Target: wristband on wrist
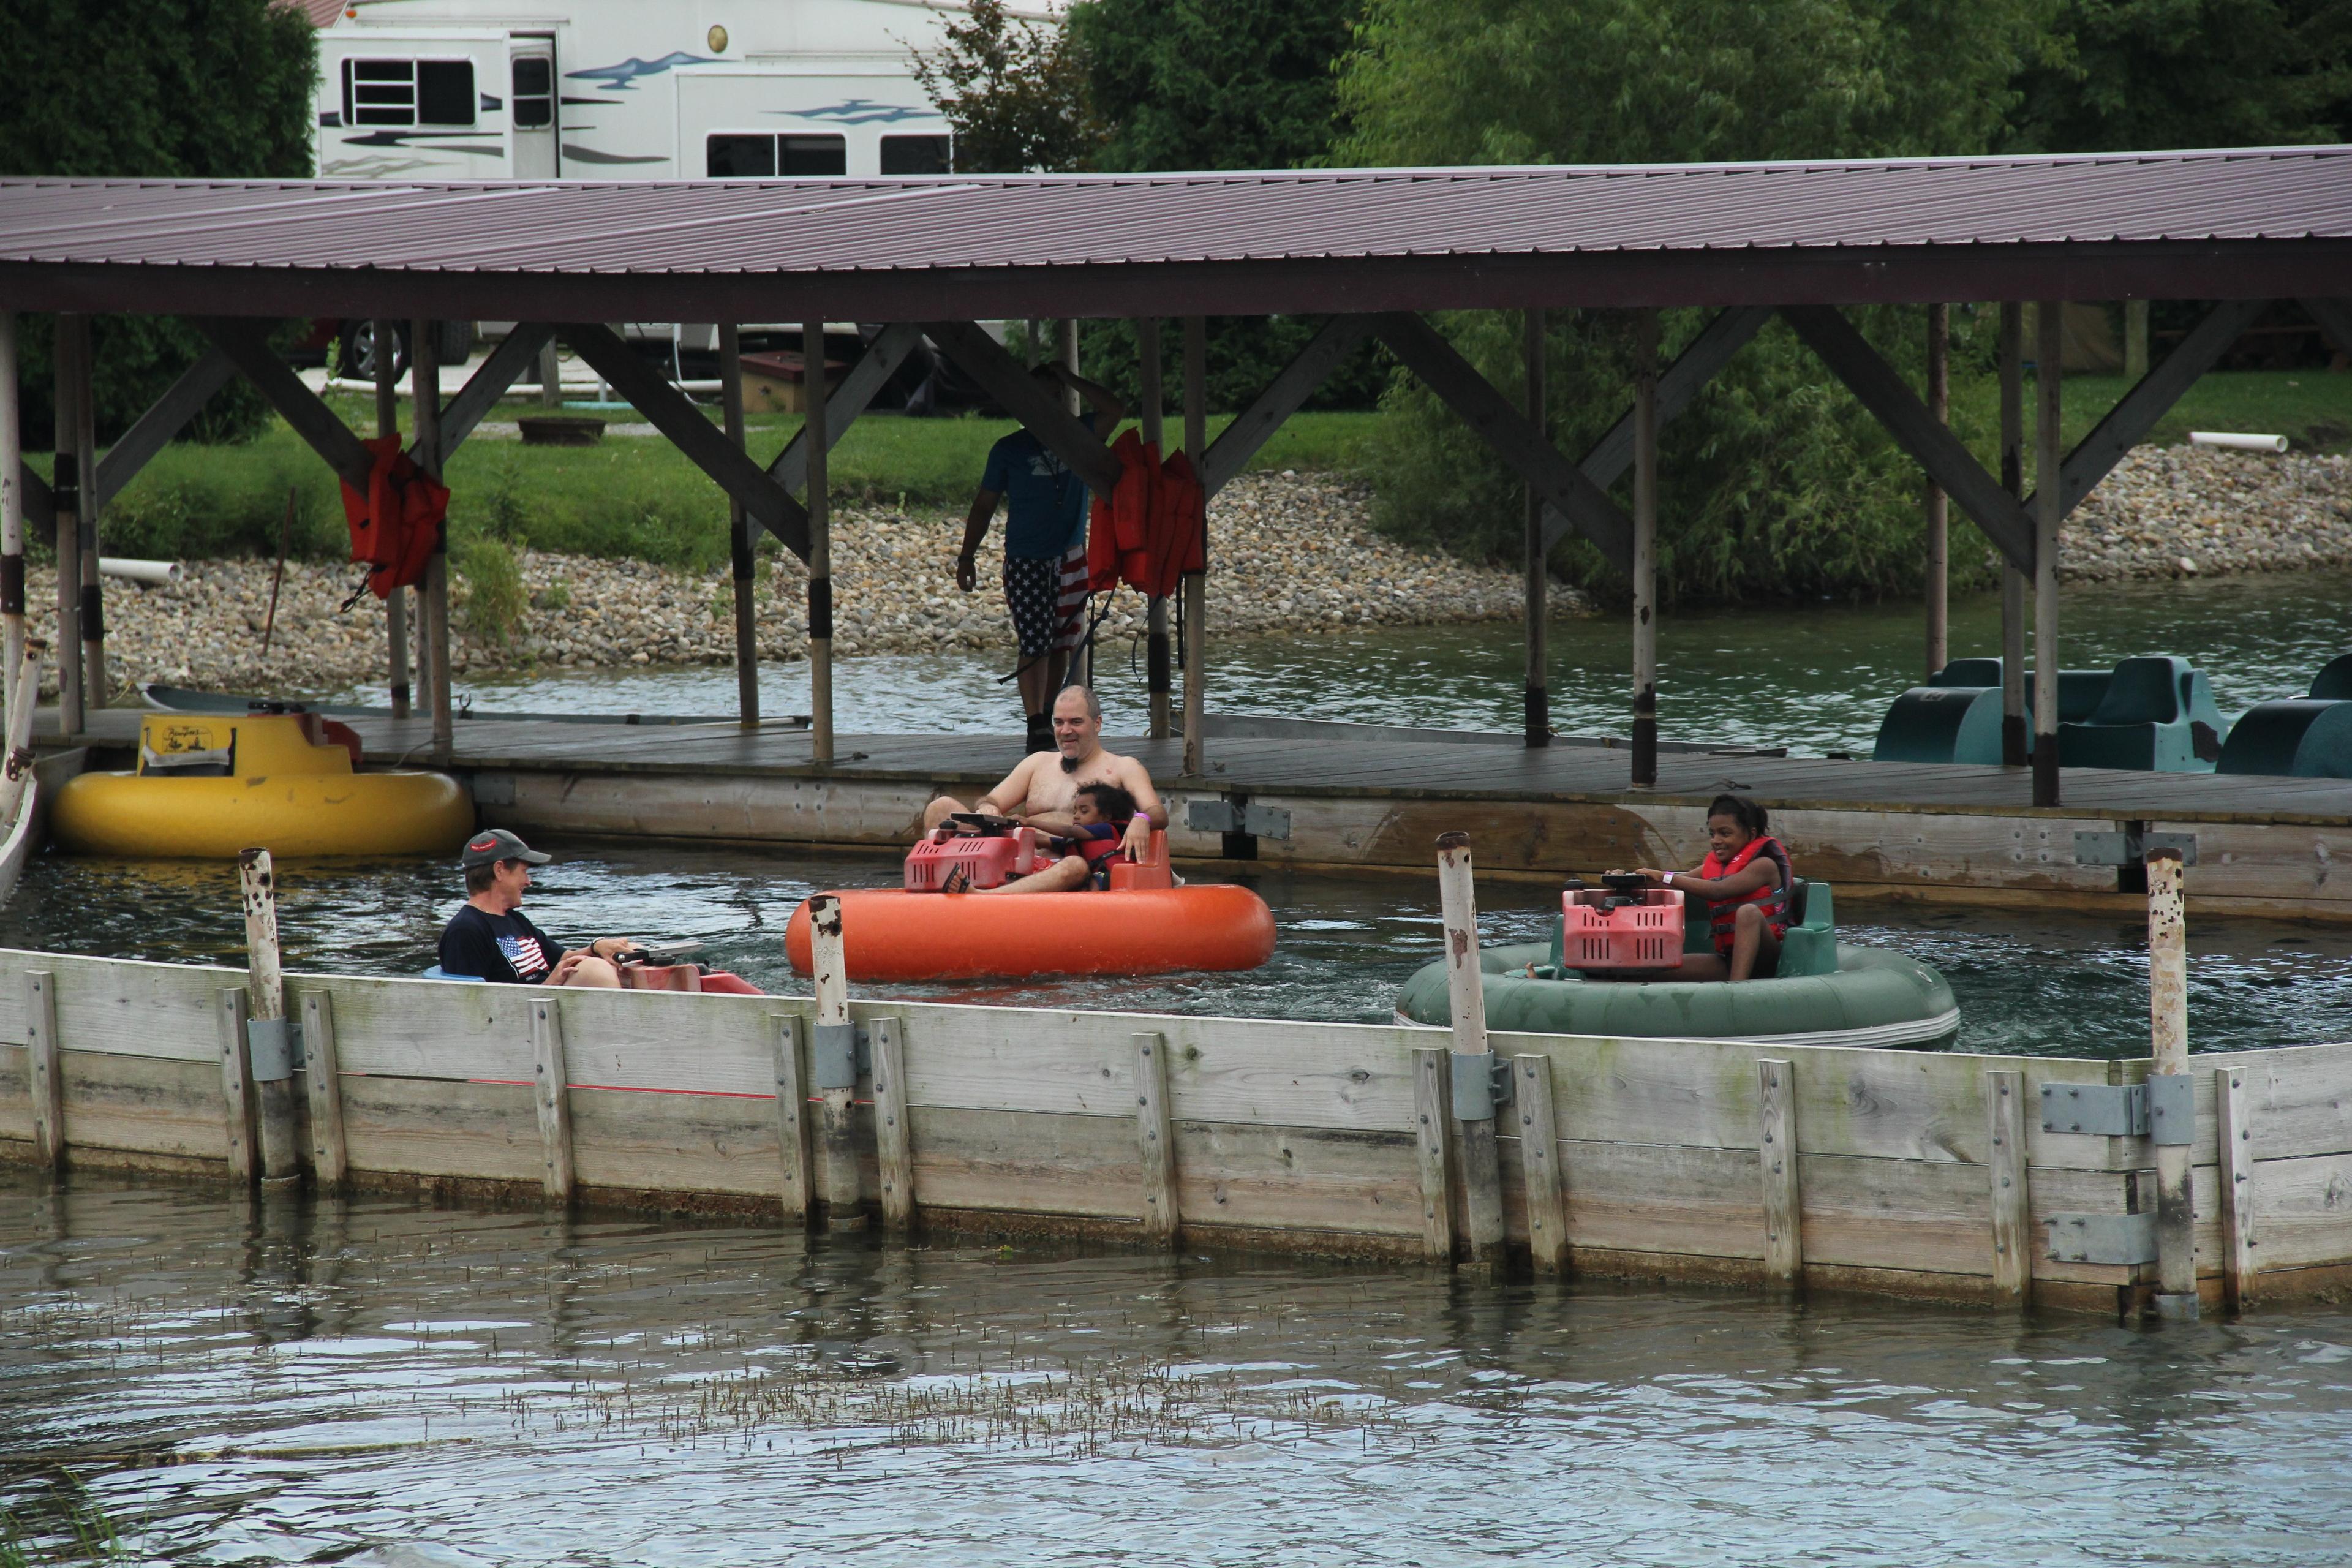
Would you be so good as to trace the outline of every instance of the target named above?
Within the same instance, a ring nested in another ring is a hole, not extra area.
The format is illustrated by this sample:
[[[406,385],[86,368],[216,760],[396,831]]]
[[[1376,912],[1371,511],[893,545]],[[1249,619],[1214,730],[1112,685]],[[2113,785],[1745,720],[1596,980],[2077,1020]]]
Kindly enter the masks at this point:
[[[1672,871],[1666,871],[1662,874],[1664,885],[1669,887],[1673,884],[1675,873]]]

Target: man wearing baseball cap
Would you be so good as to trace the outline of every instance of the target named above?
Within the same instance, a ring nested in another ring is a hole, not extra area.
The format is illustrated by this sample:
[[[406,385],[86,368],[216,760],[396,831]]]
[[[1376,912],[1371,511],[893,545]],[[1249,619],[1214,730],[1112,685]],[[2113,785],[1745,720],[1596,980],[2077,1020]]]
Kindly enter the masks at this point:
[[[629,938],[600,938],[583,950],[565,952],[519,911],[533,865],[547,864],[551,856],[530,848],[518,836],[505,829],[487,829],[471,837],[460,856],[468,898],[447,924],[439,942],[439,965],[446,973],[476,977],[495,983],[618,988],[622,983],[613,957],[636,948]]]

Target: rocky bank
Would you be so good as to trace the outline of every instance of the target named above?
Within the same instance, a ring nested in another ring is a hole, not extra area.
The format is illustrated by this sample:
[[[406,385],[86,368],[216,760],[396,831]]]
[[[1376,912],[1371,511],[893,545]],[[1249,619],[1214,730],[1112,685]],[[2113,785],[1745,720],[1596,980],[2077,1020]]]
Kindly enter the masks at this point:
[[[2271,572],[2352,563],[2352,457],[2252,453],[2184,446],[2137,447],[2100,484],[2067,521],[2062,534],[2061,578],[2090,581]]]
[[[1211,507],[1210,624],[1214,636],[1319,632],[1369,625],[1399,626],[1518,618],[1522,595],[1518,574],[1409,548],[1371,531],[1368,489],[1324,477],[1286,473],[1241,477]],[[317,690],[383,679],[383,615],[372,595],[343,613],[357,571],[342,564],[288,563],[269,655],[261,652],[273,568],[266,560],[187,562],[178,581],[154,589],[108,580],[109,676],[117,688],[151,680],[228,689]],[[723,566],[707,573],[525,551],[517,552],[526,605],[501,638],[461,573],[452,574],[457,672],[732,662],[732,588]],[[991,649],[1010,656],[1012,638],[992,562],[984,552],[977,590],[960,594],[952,577],[961,518],[844,506],[835,509],[832,531],[837,655]],[[763,659],[804,658],[805,568],[780,552],[761,556],[756,587]],[[1121,648],[1146,625],[1143,600],[1122,588],[1097,636]],[[54,575],[37,567],[29,597],[37,607],[54,604]],[[1581,596],[1556,584],[1552,603],[1564,615],[1584,610]]]

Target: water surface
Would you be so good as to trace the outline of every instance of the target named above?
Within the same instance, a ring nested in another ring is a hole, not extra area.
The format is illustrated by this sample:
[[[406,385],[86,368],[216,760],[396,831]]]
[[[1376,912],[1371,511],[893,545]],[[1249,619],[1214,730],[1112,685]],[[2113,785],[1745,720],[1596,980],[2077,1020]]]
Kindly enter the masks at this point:
[[[0,1175],[0,1504],[29,1531],[62,1528],[64,1503],[112,1522],[129,1563],[430,1565],[1040,1564],[1935,1563],[2326,1565],[2352,1563],[2343,1456],[2352,1449],[2352,1318],[2322,1307],[2148,1331],[2101,1321],[1841,1300],[1780,1308],[1741,1294],[1478,1282],[1420,1271],[1182,1257],[1080,1256],[1041,1246],[812,1240],[777,1227],[441,1210],[385,1199],[283,1206],[80,1176],[55,1193]]]

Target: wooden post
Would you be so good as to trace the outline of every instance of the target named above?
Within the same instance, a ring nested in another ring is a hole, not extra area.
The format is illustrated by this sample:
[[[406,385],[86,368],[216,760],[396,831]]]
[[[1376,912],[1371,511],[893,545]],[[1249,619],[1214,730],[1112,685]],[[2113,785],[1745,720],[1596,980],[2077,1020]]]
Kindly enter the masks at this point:
[[[261,1173],[265,1182],[292,1180],[299,1175],[300,1163],[292,1079],[293,1064],[274,903],[274,869],[267,848],[247,848],[238,854],[240,896],[249,959],[249,1009],[246,1029],[250,1074],[257,1110]]]
[[[1141,1221],[1145,1236],[1156,1241],[1171,1245],[1178,1235],[1180,1221],[1171,1117],[1169,1100],[1164,1036],[1157,1032],[1133,1035],[1135,1084],[1137,1094],[1137,1128],[1141,1181]]]
[[[340,1093],[340,1068],[330,993],[312,989],[303,993],[303,1036],[313,1177],[320,1192],[338,1188],[345,1182],[348,1167],[347,1150]]]
[[[1989,1070],[1985,1075],[1990,1156],[1989,1173],[1993,1291],[1998,1303],[2021,1308],[2031,1302],[2032,1232],[2030,1218],[2025,1111],[2022,1074],[2013,1070]]]
[[[2149,338],[2150,300],[2140,298],[2124,301],[2124,373],[2126,378],[2135,381],[2147,375],[2149,366]]]
[[[540,382],[540,397],[542,406],[558,410],[563,402],[560,378],[560,357],[557,341],[551,337],[541,350],[538,360]]]
[[[2146,853],[2150,982],[2151,1031],[2150,1098],[2155,1102],[2170,1078],[2185,1091],[2188,1086],[2187,974],[2182,856],[2177,848],[2160,847]],[[2194,1321],[2199,1314],[2194,1247],[2194,1209],[2191,1168],[2193,1114],[2186,1127],[2168,1128],[2159,1116],[2152,1115],[2158,1187],[2158,1285],[2155,1302],[2159,1316]],[[2185,1092],[2174,1103],[2187,1103]]]
[[[835,755],[832,664],[833,604],[830,565],[829,483],[824,319],[821,313],[804,324],[803,343],[804,428],[808,431],[805,505],[808,515],[808,646],[812,724],[812,760],[816,766],[829,767]]]
[[[820,1101],[819,1140],[829,1229],[838,1232],[866,1229],[855,1135],[856,1027],[849,1014],[841,902],[837,895],[820,893],[809,899],[812,926],[812,985],[815,1002],[812,1081]]]
[[[1633,662],[1632,784],[1639,787],[1657,783],[1656,679],[1657,450],[1658,427],[1657,386],[1658,318],[1655,310],[1640,310],[1634,316],[1635,384],[1632,590],[1633,603]]]
[[[1515,1058],[1516,1087],[1514,1103],[1518,1114],[1520,1148],[1530,1252],[1538,1274],[1560,1278],[1569,1272],[1570,1253],[1563,1181],[1559,1163],[1549,1058],[1539,1055],[1522,1055]]]
[[[412,702],[408,588],[394,588],[386,598],[386,634],[389,692],[394,719],[400,720],[410,717]],[[392,319],[379,318],[373,320],[374,402],[377,438],[397,437],[400,432],[397,405],[398,382],[394,360],[397,330]]]
[[[794,1014],[774,1017],[774,1065],[782,1213],[787,1222],[805,1225],[812,1211],[812,1171],[806,1112],[808,1094],[801,1064],[799,1018]]]
[[[730,498],[730,540],[736,652],[739,721],[745,728],[756,728],[760,721],[759,660],[755,601],[755,561],[751,521],[740,500]],[[740,353],[740,331],[736,322],[719,323],[718,333],[722,416],[728,440],[740,450],[746,441]],[[815,432],[820,442],[824,432]]]
[[[2025,766],[2029,759],[2029,730],[2025,704],[2025,575],[2004,558],[2000,569],[2001,654],[2003,664],[2002,705],[2002,762],[2005,766]],[[2023,362],[2022,305],[2015,301],[2003,301],[2000,308],[1999,354],[2000,483],[2019,501],[2024,500]]]
[[[2057,738],[2060,673],[2063,664],[2058,647],[2058,572],[2060,527],[2063,520],[2063,302],[2044,300],[2037,307],[2037,403],[2035,480],[2034,665],[2036,671],[2033,703],[2032,804],[2042,808],[2061,803],[2061,775]]]
[[[53,419],[55,458],[51,489],[54,506],[54,544],[57,570],[58,635],[56,644],[59,682],[59,717],[61,739],[81,732],[85,718],[79,623],[79,538],[80,476],[71,411],[79,406],[76,353],[77,338],[71,315],[61,312],[55,317]]]
[[[1550,737],[1548,687],[1548,552],[1544,542],[1544,505],[1533,485],[1524,488],[1524,596],[1525,642],[1524,740],[1528,748],[1548,748]],[[1523,349],[1525,388],[1525,414],[1538,432],[1547,432],[1545,311],[1531,307],[1523,312]]]
[[[446,523],[440,531],[428,563],[424,588],[424,652],[429,669],[428,702],[432,720],[432,748],[446,759],[454,748],[447,542]],[[426,460],[421,465],[436,480],[442,476],[438,455],[440,421],[438,347],[434,322],[419,319],[411,325],[412,397],[415,407],[415,446]]]
[[[531,1032],[534,1058],[534,1098],[542,1146],[544,1198],[567,1205],[572,1201],[576,1185],[568,1092],[569,1083],[568,1060],[560,1009],[551,995],[537,994],[531,1000]]]
[[[57,1036],[54,977],[50,972],[33,971],[26,973],[27,1070],[36,1160],[40,1168],[53,1173],[62,1169],[66,1139],[63,1114],[61,1068]]]
[[[902,1234],[909,1228],[914,1215],[915,1193],[902,1047],[898,1018],[876,1019],[870,1026],[872,1063],[871,1077],[882,1216],[886,1230]]]
[[[1925,501],[1926,525],[1924,584],[1926,602],[1926,673],[1932,678],[1948,662],[1948,500],[1942,488],[1931,479],[1927,484]],[[1927,409],[1938,425],[1948,425],[1948,361],[1949,328],[1948,305],[1938,302],[1927,306]]]
[[[2217,1105],[2218,1168],[2224,1303],[2229,1311],[2242,1311],[2253,1305],[2257,1293],[2254,1173],[2256,1151],[2252,1140],[2253,1108],[2243,1068],[2224,1068],[2214,1071]]]
[[[1198,777],[1206,771],[1204,668],[1205,632],[1205,574],[1185,574],[1181,581],[1184,641],[1183,775]],[[1184,318],[1184,450],[1197,470],[1206,451],[1205,412],[1206,347],[1204,318],[1194,316]]]
[[[1168,599],[1162,595],[1149,600],[1147,632],[1147,687],[1149,701],[1149,739],[1166,740],[1171,732],[1171,679]],[[1136,319],[1139,358],[1139,434],[1143,441],[1164,453],[1163,395],[1160,321],[1155,316]]]
[[[1496,1109],[1491,1085],[1495,1059],[1487,1041],[1470,842],[1467,835],[1456,832],[1441,836],[1437,841],[1439,875],[1453,1032],[1451,1095],[1461,1152],[1465,1231],[1471,1262],[1490,1267],[1500,1261],[1504,1238]]]
[[[0,825],[15,824],[24,793],[33,785],[30,746],[31,731],[39,696],[40,667],[37,650],[19,666],[6,689],[5,740],[0,746]],[[26,760],[21,767],[14,760],[21,756]]]
[[[0,668],[5,668],[12,694],[24,659],[26,638],[25,578],[26,555],[20,437],[21,399],[16,342],[16,317],[13,311],[0,310]]]
[[[107,706],[110,686],[104,650],[102,595],[100,584],[99,528],[101,500],[97,480],[94,397],[94,355],[89,315],[74,315],[77,400],[73,409],[76,468],[83,482],[78,513],[79,628],[82,661],[82,691],[85,709],[102,709]]]
[[[1451,1264],[1454,1247],[1452,1160],[1454,1121],[1451,1106],[1451,1052],[1439,1047],[1413,1048],[1416,1153],[1424,1205],[1424,1251],[1431,1261]]]
[[[1796,1138],[1793,1064],[1786,1060],[1759,1058],[1759,1157],[1765,1224],[1764,1270],[1768,1287],[1791,1290],[1802,1288],[1801,1207],[1798,1147]]]
[[[246,1029],[248,995],[243,988],[226,988],[217,993],[216,1023],[220,1045],[227,1162],[232,1174],[241,1185],[250,1187],[257,1173],[247,1060]]]

